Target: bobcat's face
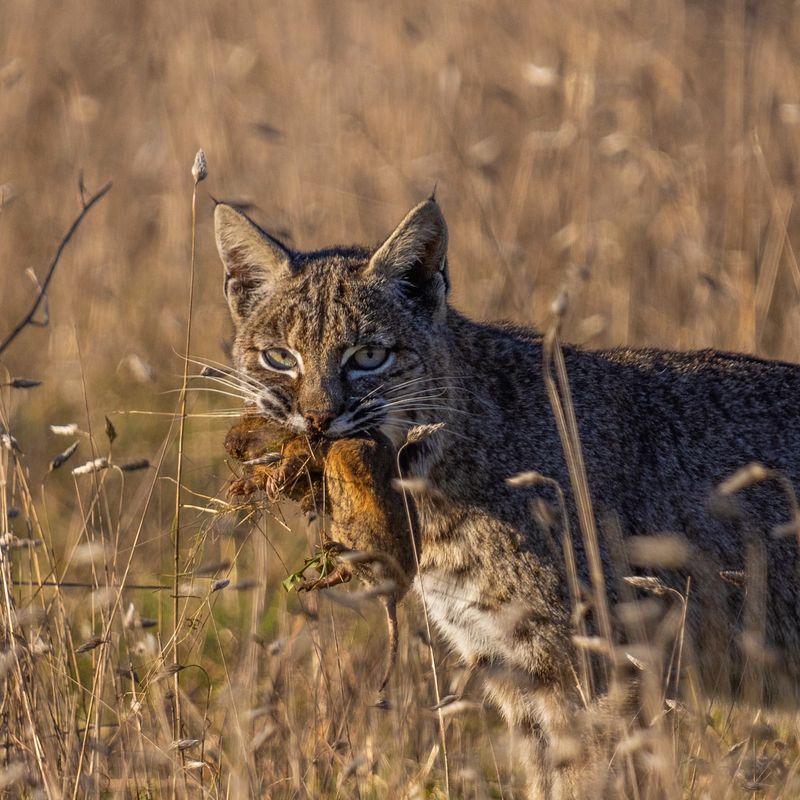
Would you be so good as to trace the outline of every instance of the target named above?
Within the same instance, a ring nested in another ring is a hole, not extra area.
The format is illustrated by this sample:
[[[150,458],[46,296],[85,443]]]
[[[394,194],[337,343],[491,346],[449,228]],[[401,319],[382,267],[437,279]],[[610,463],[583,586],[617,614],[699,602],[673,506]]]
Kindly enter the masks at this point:
[[[446,226],[434,200],[418,205],[377,251],[339,248],[312,253],[293,253],[227,205],[216,206],[217,244],[226,268],[226,293],[235,326],[234,358],[236,373],[230,377],[248,402],[256,405],[262,414],[294,433],[341,438],[378,428],[398,445],[411,425],[444,419],[447,407],[444,363],[436,335],[446,309]]]

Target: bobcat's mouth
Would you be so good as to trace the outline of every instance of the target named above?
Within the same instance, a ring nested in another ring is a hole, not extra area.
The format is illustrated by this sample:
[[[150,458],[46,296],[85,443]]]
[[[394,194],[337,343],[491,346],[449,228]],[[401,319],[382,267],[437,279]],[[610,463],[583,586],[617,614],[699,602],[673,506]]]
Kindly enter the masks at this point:
[[[359,405],[352,409],[346,411],[334,419],[325,433],[329,438],[346,438],[361,433],[366,433],[376,428],[379,422],[374,413],[369,412]]]
[[[402,427],[387,407],[385,399],[373,397],[367,401],[361,400],[355,406],[348,409],[334,419],[324,434],[328,438],[346,438],[358,435],[368,435],[379,432],[391,440],[398,447],[403,443]]]

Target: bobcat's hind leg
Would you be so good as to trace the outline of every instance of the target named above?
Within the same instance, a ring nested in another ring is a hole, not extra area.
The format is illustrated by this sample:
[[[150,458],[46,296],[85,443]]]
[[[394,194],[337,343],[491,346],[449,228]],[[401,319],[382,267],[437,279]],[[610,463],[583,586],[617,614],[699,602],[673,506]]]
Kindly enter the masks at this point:
[[[579,722],[572,704],[559,687],[538,682],[527,673],[511,669],[501,670],[487,674],[486,687],[488,698],[498,706],[508,723],[521,734],[525,752],[526,799],[531,800],[584,800],[584,798],[605,796],[591,791],[590,776],[584,768],[587,754]]]

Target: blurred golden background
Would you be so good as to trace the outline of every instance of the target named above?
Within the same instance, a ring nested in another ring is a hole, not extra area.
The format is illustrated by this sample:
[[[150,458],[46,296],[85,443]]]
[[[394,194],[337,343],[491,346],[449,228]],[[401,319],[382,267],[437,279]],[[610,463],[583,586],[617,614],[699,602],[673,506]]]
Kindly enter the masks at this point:
[[[64,445],[46,426],[74,422],[101,440],[105,414],[117,426],[119,453],[155,460],[169,427],[178,396],[187,323],[192,181],[189,169],[199,146],[207,153],[210,177],[199,188],[193,355],[223,361],[230,329],[213,238],[211,196],[244,205],[261,225],[294,247],[377,242],[434,187],[449,223],[453,303],[472,316],[543,325],[559,288],[571,294],[564,338],[596,348],[621,344],[734,349],[790,360],[800,360],[800,274],[794,248],[800,239],[800,215],[794,205],[800,171],[800,5],[789,0],[553,0],[466,2],[311,0],[283,2],[80,2],[4,4],[0,33],[0,337],[5,336],[36,296],[28,267],[41,278],[60,238],[80,208],[79,180],[90,193],[111,179],[115,186],[84,222],[62,258],[49,292],[50,325],[26,329],[1,359],[9,375],[44,381],[37,390],[3,391],[3,418],[26,454],[31,496],[41,497],[55,557],[87,536],[93,522],[65,471],[44,479],[47,463]],[[173,482],[160,477],[149,511],[143,511],[149,478],[139,476],[115,520],[117,540],[129,545],[141,519],[146,523],[131,569],[138,575],[167,574]],[[278,583],[287,566],[265,549],[244,570],[268,572],[268,599],[247,607],[223,598],[217,607],[230,616],[216,639],[238,655],[238,624],[252,625],[269,638],[295,631]],[[189,420],[184,479],[191,492],[218,495],[230,473],[223,463],[224,419]],[[215,535],[199,511],[192,542],[187,564],[241,552]],[[297,739],[261,775],[292,775],[290,797],[303,794]],[[480,725],[458,730],[465,771],[473,736],[484,743]],[[383,634],[360,627],[353,636],[380,651]],[[15,531],[34,513],[12,488],[9,504],[25,506]],[[348,691],[369,673],[369,660],[356,663]],[[285,542],[277,550],[296,559],[307,544]],[[193,395],[189,411],[200,413],[214,404]],[[403,739],[396,746],[404,759],[417,752]],[[241,680],[257,659],[248,649]],[[424,670],[424,652],[405,676]],[[175,474],[169,448],[163,475]],[[167,613],[150,599],[151,614]]]
[[[5,328],[34,295],[24,268],[42,270],[78,205],[78,177],[91,189],[112,178],[115,188],[70,247],[50,293],[51,328],[27,333],[6,357],[12,373],[23,369],[57,383],[64,402],[78,400],[76,334],[89,375],[105,384],[104,405],[129,400],[138,380],[160,388],[172,385],[185,324],[192,156],[199,146],[207,152],[211,177],[202,187],[217,198],[250,203],[253,217],[297,247],[379,240],[434,185],[449,222],[455,304],[474,316],[541,322],[557,289],[566,282],[573,296],[567,337],[595,346],[625,343],[680,347],[722,346],[791,359],[798,355],[797,215],[793,213],[800,143],[799,12],[793,2],[501,2],[354,2],[110,4],[9,4],[0,31],[0,179],[2,190],[0,294]],[[209,215],[212,201],[200,197],[196,351],[218,356],[227,327]]]

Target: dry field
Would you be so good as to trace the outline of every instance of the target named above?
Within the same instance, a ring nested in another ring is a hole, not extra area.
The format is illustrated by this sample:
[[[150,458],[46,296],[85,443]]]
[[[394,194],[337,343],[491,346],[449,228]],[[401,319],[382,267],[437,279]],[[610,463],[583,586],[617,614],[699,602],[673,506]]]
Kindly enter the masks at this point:
[[[291,508],[248,516],[222,503],[231,473],[222,446],[231,399],[191,391],[178,472],[179,405],[189,313],[192,182],[189,170],[198,146],[208,155],[210,176],[199,188],[191,356],[225,362],[229,325],[212,233],[210,196],[245,205],[263,225],[297,247],[379,240],[434,185],[450,226],[454,302],[472,315],[544,325],[553,296],[566,285],[571,299],[563,336],[593,346],[626,343],[682,348],[713,346],[800,361],[800,271],[794,249],[800,240],[800,213],[792,207],[800,179],[800,7],[790,0],[554,0],[463,2],[308,0],[282,3],[33,1],[2,4],[0,41],[0,342],[30,307],[49,262],[85,198],[110,179],[114,187],[88,214],[61,259],[47,293],[48,326],[28,326],[0,356],[0,535],[0,792],[19,797],[440,798],[522,798],[522,776],[514,764],[515,740],[452,655],[425,635],[421,611],[409,600],[401,608],[401,652],[386,711],[372,706],[386,642],[380,607],[346,589],[300,599],[280,584],[310,551],[314,538]],[[677,705],[668,685],[647,741],[631,735],[615,759],[644,748],[656,777],[647,797],[800,797],[797,718],[693,697]],[[182,487],[177,574],[174,563],[176,475]],[[70,470],[100,456],[112,466],[82,476]],[[440,696],[464,696],[437,715],[432,656]],[[55,471],[47,465],[75,441],[78,451]],[[12,388],[13,377],[43,382],[35,388]],[[144,458],[145,469],[120,469]]]

